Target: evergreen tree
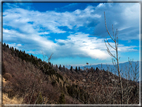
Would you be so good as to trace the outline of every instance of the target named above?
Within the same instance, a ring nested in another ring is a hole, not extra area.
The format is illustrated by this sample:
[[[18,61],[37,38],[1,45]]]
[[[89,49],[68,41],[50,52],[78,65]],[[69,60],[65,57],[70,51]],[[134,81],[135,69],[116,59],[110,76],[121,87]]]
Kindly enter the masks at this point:
[[[70,71],[74,70],[73,69],[73,67],[71,65]]]
[[[61,70],[61,65],[60,63],[59,70]]]
[[[97,72],[99,70],[97,66],[96,69]]]
[[[48,62],[50,66],[51,66],[51,62]]]
[[[77,66],[76,66],[75,70],[77,73],[78,69],[77,71]]]
[[[11,49],[13,55],[14,51],[14,48],[13,47]]]
[[[33,55],[31,53],[31,58],[33,58]]]
[[[65,72],[65,66],[63,64],[63,69]]]
[[[8,49],[9,47],[9,45],[7,44]]]

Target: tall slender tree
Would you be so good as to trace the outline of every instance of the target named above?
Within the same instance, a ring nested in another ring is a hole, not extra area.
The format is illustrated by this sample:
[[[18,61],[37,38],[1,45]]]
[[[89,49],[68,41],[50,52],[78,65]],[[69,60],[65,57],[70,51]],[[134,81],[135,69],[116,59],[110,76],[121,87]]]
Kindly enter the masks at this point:
[[[71,65],[70,71],[74,70],[73,69],[73,67]]]
[[[113,60],[111,61],[115,62],[116,60],[117,65],[116,63],[117,67],[117,71],[119,76],[119,80],[121,91],[121,104],[123,104],[123,89],[121,76],[120,71],[119,64],[118,49],[118,32],[117,28],[115,33],[114,34],[113,25],[112,26],[113,35],[112,37],[107,27],[106,20],[105,12],[104,12],[105,26],[108,34],[112,41],[114,42],[115,46],[114,47],[108,42],[107,37],[104,41],[107,48],[107,53],[108,51],[109,55],[113,57]],[[115,54],[113,54],[110,50],[111,47],[115,52]],[[108,48],[109,45],[110,48]]]
[[[75,71],[77,72],[78,70],[76,65]]]
[[[59,70],[61,70],[61,63],[59,66]]]

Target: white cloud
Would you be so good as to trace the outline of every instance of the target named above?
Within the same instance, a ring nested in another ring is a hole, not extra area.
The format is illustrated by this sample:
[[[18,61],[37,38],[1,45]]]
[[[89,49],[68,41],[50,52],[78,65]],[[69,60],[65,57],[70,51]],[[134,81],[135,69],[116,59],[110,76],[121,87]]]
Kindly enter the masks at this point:
[[[13,43],[8,45],[11,47],[13,47],[17,49],[21,49],[19,48],[23,45],[21,44],[19,44]]]
[[[56,39],[56,43],[53,42],[44,37],[43,37],[36,35],[27,36],[17,33],[19,32],[14,31],[10,32],[9,30],[5,30],[4,28],[4,34],[7,35],[11,35],[11,38],[5,37],[4,36],[4,40],[14,39],[12,41],[17,43],[17,44],[11,45],[11,46],[15,47],[19,49],[25,49],[32,50],[36,49],[36,54],[43,52],[47,54],[48,56],[52,53],[54,53],[54,58],[65,57],[69,57],[67,56],[73,57],[77,56],[86,57],[90,57],[93,59],[101,59],[101,60],[105,59],[110,58],[110,57],[107,52],[106,49],[104,42],[104,39],[99,39],[96,37],[89,37],[88,38],[89,34],[79,33],[69,35],[67,39],[63,40],[64,39]],[[124,52],[131,51],[135,51],[134,47],[133,46],[127,47],[129,46],[125,46],[121,44],[120,43],[119,51]],[[18,44],[18,43],[17,41],[16,38],[19,38],[19,40],[24,40],[21,42],[25,45]],[[110,42],[110,44],[114,45],[115,44]],[[112,52],[114,51],[112,50],[111,50]],[[31,50],[30,53],[32,53]],[[13,37],[16,36],[15,38]],[[33,52],[35,53],[34,50]]]
[[[24,49],[28,49],[29,51],[29,49],[33,50],[34,49],[46,51],[47,50],[53,50],[54,52],[54,47],[57,45],[55,44],[51,41],[46,38],[47,37],[42,37],[37,34],[30,34],[28,35],[22,34],[14,30],[11,30],[3,29],[3,36],[4,34],[3,39],[5,41],[9,41],[7,42],[11,41],[10,42],[12,41],[14,43],[22,43],[24,44],[22,48]]]
[[[5,29],[3,29],[4,34],[5,33],[9,33],[9,30]]]
[[[97,7],[99,8],[105,5],[102,3],[100,3]]]
[[[23,46],[21,44],[17,44],[18,47]]]
[[[49,34],[49,32],[40,32],[42,33],[37,33],[41,35],[44,34]]]
[[[138,22],[139,16],[138,18],[139,13],[138,8],[139,10],[139,5],[137,4],[117,4],[117,3],[112,5],[106,4],[100,4],[96,7],[90,6],[86,7],[83,11],[78,9],[72,12],[61,12],[61,13],[53,11],[40,12],[38,11],[22,9],[23,8],[18,8],[8,9],[4,11],[3,15],[3,23],[4,27],[3,32],[3,37],[4,41],[13,42],[14,44],[14,42],[18,44],[25,44],[23,45],[15,45],[13,46],[18,46],[21,48],[29,50],[35,50],[33,49],[40,50],[40,52],[36,51],[36,53],[40,53],[42,51],[48,55],[49,55],[54,52],[54,57],[58,58],[61,57],[73,56],[72,57],[78,56],[85,57],[89,57],[97,59],[106,59],[111,57],[107,54],[106,48],[104,43],[104,33],[106,36],[106,30],[104,24],[104,19],[103,15],[104,9],[106,12],[107,24],[109,23],[110,25],[108,25],[108,29],[111,30],[111,25],[113,22],[115,25],[114,27],[119,29],[120,31],[120,39],[130,39],[134,38],[134,34],[139,30],[138,26],[139,20]],[[74,33],[74,32],[68,36],[66,40],[60,39],[55,39],[57,43],[55,43],[47,38],[46,36],[40,36],[43,35],[50,35],[50,33],[63,33],[68,32],[60,28],[61,27],[66,27],[73,30],[74,28],[85,27],[87,28],[94,27],[95,31],[95,36],[93,37],[89,37],[88,38],[89,34],[87,34],[82,31],[82,33]],[[124,52],[131,51],[135,51],[134,46],[125,46],[121,44],[120,43],[119,51]],[[12,27],[12,29],[8,29],[6,26]],[[95,22],[98,22],[92,25],[91,24]],[[103,38],[98,38],[97,36],[101,37],[102,36]],[[126,37],[122,37],[124,36],[124,33]],[[114,45],[113,43],[110,44]],[[121,8],[122,10],[119,9]]]
[[[117,29],[118,29],[119,33],[118,32],[119,39],[124,40],[133,40],[133,39],[137,40],[140,38],[136,37],[134,39],[134,35],[138,35],[139,33],[139,26],[140,4],[138,3],[102,3],[104,4],[100,4],[95,8],[95,12],[97,12],[102,16],[98,21],[100,22],[94,28],[94,35],[98,35],[102,37],[105,37],[109,35],[106,32],[104,17],[104,11],[105,11],[107,26],[111,34],[112,31],[112,23],[114,26],[114,30]],[[121,30],[125,28],[130,28],[122,31]],[[101,32],[100,30],[101,28]]]
[[[53,11],[40,12],[38,11],[28,10],[20,8],[14,8],[5,10],[3,14],[4,15],[3,17],[4,25],[10,26],[15,28],[19,28],[21,30],[25,32],[31,33],[35,31],[35,30],[39,31],[40,29],[40,27],[44,27],[47,31],[49,30],[50,32],[57,33],[63,33],[67,32],[59,28],[60,27],[64,26],[70,28],[68,29],[73,29],[74,26],[79,27],[84,25],[85,23],[86,25],[86,20],[88,20],[91,24],[91,21],[92,20],[94,19],[102,17],[98,14],[96,13],[92,13],[94,12],[94,8],[93,6],[89,6],[83,10],[79,10],[79,9],[72,12],[63,12],[61,13]],[[30,24],[31,21],[34,24]],[[23,27],[18,27],[21,25]],[[88,19],[91,19],[90,21]]]
[[[42,28],[44,28],[44,32],[63,33],[64,33],[68,32],[64,30],[59,27],[66,27],[70,29],[72,29],[82,27],[86,27],[86,30],[90,28],[90,27],[94,27],[94,35],[97,35],[103,37],[107,35],[105,26],[104,25],[104,12],[105,10],[106,14],[107,25],[110,32],[112,31],[111,26],[113,23],[114,25],[114,29],[132,28],[133,28],[133,32],[127,31],[128,30],[122,32],[120,29],[119,34],[120,39],[127,40],[134,39],[130,37],[133,37],[134,33],[138,36],[139,30],[139,19],[140,7],[139,3],[101,3],[96,7],[90,5],[83,10],[78,9],[71,12],[59,12],[51,11],[41,12],[32,10],[28,10],[20,8],[14,8],[5,10],[3,14],[4,15],[3,19],[4,25],[10,26],[14,28],[20,29],[23,32],[30,33],[37,32],[41,32]],[[135,37],[135,39],[140,39],[137,37]],[[125,36],[124,38],[124,34],[125,32]],[[21,26],[23,27],[18,27]]]
[[[57,52],[53,55],[69,56],[77,56],[77,55],[85,57],[90,57],[94,59],[103,59],[101,60],[106,59],[111,57],[107,54],[106,47],[104,43],[104,39],[98,39],[95,37],[89,37],[88,38],[89,34],[77,33],[75,34],[70,34],[72,35],[68,36],[68,39],[64,40],[58,39],[60,40],[56,40],[57,44],[59,43],[61,43],[65,45],[58,45],[57,48],[59,49],[55,51]],[[136,51],[136,49],[132,49],[135,47],[133,46],[125,46],[121,44],[119,46],[119,50],[122,52],[132,51]],[[110,49],[112,52],[113,54],[114,51],[115,50]],[[114,45],[114,43],[110,42],[110,44]]]
[[[121,44],[118,46],[118,51],[121,52],[130,52],[139,51],[136,49],[135,48],[139,46],[125,46]]]

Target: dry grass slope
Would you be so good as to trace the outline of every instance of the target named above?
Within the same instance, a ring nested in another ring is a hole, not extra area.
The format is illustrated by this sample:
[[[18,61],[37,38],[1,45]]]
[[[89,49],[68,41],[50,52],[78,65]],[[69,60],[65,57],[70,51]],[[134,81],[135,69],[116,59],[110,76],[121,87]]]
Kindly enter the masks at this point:
[[[7,93],[2,93],[3,95],[2,94],[3,98],[3,102],[1,103],[6,104],[21,104],[23,100],[22,98],[17,98],[16,96],[11,99],[12,98],[9,98]],[[5,78],[2,78],[2,82],[4,87],[7,83],[8,82],[10,81],[6,81]]]

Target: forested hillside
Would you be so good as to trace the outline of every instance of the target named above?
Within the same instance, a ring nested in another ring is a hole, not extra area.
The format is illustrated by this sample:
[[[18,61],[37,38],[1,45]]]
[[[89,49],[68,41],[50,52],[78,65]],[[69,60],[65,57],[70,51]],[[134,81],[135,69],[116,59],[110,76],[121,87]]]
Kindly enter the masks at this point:
[[[115,75],[108,71],[96,69],[92,68],[83,70],[78,68],[74,69],[73,68],[69,69],[65,68],[65,66],[58,66],[53,64],[49,61],[50,62],[45,62],[40,59],[39,59],[31,54],[31,55],[28,54],[23,51],[10,47],[4,43],[2,46],[2,75],[6,82],[7,83],[3,83],[2,92],[3,93],[8,95],[8,96],[11,100],[16,97],[17,99],[21,99],[22,97],[22,100],[20,100],[22,104],[120,104],[121,100],[121,94],[119,85],[120,85],[118,76]],[[124,104],[138,104],[139,102],[139,84],[134,81],[130,81],[125,79],[126,78],[122,78],[123,83],[124,97]]]

